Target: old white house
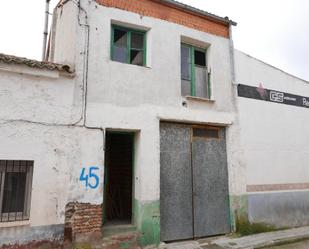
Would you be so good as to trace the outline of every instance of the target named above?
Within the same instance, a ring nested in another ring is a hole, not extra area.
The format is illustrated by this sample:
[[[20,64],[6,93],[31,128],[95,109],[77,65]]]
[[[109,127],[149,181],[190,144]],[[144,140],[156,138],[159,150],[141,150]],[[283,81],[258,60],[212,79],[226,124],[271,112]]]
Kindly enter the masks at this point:
[[[47,54],[48,62],[40,62],[12,56],[0,55],[0,198],[0,245],[26,244],[41,241],[77,240],[130,232],[137,235],[129,239],[142,246],[159,244],[159,242],[190,239],[234,232],[238,219],[246,219],[250,222],[271,224],[280,227],[308,225],[309,197],[308,141],[309,130],[306,124],[309,119],[309,84],[234,49],[231,34],[234,22],[171,0],[66,0],[59,3],[55,10]]]

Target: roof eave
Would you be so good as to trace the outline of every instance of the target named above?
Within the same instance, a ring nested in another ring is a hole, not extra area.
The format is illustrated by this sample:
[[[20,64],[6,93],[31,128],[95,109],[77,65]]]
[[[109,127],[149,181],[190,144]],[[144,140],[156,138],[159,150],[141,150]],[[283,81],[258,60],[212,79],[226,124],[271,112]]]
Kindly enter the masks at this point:
[[[36,68],[44,70],[52,70],[50,71],[56,70],[60,72],[68,73],[70,74],[74,73],[74,71],[69,65],[61,64],[45,61],[39,61],[22,57],[21,57],[0,53],[0,62],[2,62],[8,64],[23,65],[32,68]]]
[[[180,2],[173,0],[158,0],[164,3],[172,5],[185,10],[195,13],[200,15],[205,16],[218,22],[223,23],[228,25],[237,26],[237,23],[231,20],[227,17],[224,18],[202,10],[196,8]]]

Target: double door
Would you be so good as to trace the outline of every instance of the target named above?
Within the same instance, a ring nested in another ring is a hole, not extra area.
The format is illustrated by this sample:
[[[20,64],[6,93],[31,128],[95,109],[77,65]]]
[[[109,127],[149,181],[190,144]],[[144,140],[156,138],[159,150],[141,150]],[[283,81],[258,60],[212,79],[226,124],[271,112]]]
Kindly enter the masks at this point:
[[[229,213],[228,178],[226,148],[225,129],[221,127],[215,127],[175,124],[168,123],[161,123],[160,128],[160,200],[161,226],[161,241],[171,241],[197,238],[229,233],[230,232]]]

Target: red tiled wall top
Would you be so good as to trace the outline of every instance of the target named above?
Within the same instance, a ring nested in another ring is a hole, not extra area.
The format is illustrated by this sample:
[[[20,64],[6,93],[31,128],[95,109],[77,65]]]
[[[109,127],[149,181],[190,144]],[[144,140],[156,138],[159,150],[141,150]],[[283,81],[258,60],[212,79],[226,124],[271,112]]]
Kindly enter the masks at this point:
[[[95,0],[100,4],[107,7],[111,7],[120,9],[140,14],[140,15],[152,17],[164,20],[186,26],[197,30],[224,37],[229,39],[229,29],[228,24],[219,23],[210,19],[205,16],[200,15],[184,10],[182,10],[176,7],[167,5],[153,0]]]

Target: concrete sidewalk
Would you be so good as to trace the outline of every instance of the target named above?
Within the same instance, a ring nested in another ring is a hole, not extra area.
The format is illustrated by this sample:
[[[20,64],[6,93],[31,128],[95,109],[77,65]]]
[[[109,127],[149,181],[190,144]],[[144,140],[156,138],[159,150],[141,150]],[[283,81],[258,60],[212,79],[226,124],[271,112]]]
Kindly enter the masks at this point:
[[[252,235],[239,238],[233,238],[228,236],[191,241],[167,244],[162,245],[160,248],[169,249],[252,249],[275,245],[278,244],[282,244],[305,239],[309,239],[309,225],[308,227],[304,227],[285,230],[273,232],[270,232]]]

